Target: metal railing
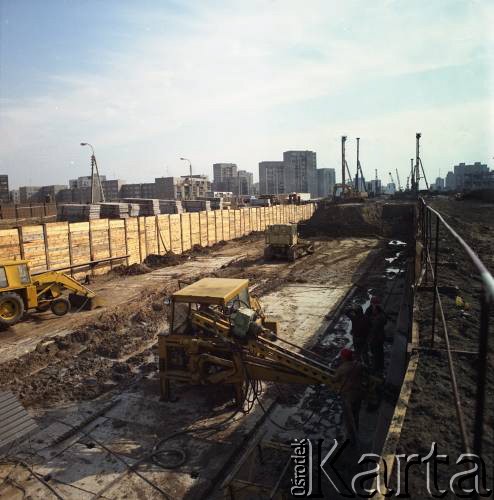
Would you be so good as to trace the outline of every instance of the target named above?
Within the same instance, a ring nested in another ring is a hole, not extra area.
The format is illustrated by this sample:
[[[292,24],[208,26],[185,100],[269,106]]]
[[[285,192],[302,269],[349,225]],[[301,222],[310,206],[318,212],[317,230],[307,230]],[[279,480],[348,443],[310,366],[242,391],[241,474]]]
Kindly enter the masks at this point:
[[[458,422],[463,446],[466,453],[473,453],[480,457],[482,452],[482,437],[484,428],[488,354],[488,336],[490,311],[494,301],[494,278],[474,251],[464,240],[445,220],[441,214],[426,203],[424,199],[419,198],[419,226],[423,248],[423,264],[425,268],[426,282],[430,272],[433,282],[433,293],[431,339],[431,347],[434,347],[436,324],[436,305],[438,306],[442,325],[450,375]],[[482,290],[480,301],[480,315],[478,345],[477,386],[476,402],[474,422],[474,431],[473,448],[466,432],[465,417],[459,393],[449,336],[442,300],[438,287],[438,259],[441,229],[454,238],[469,258],[481,278]],[[431,255],[432,243],[434,239],[434,261],[432,262]]]

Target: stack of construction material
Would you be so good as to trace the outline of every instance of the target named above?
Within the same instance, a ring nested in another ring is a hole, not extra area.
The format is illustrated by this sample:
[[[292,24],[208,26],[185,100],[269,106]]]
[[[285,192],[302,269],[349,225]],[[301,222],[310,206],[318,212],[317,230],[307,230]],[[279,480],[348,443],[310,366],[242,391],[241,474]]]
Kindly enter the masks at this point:
[[[135,217],[139,216],[139,205],[135,203],[127,203],[128,207],[128,211],[129,217]]]
[[[139,207],[139,216],[147,216],[156,215],[160,214],[160,205],[158,199],[132,198],[125,198],[123,201],[130,203],[137,204]]]
[[[57,220],[61,221],[76,222],[87,221],[101,218],[100,217],[100,205],[96,204],[62,204],[58,205],[57,216]]]
[[[211,209],[211,204],[209,200],[187,200],[182,202],[186,211],[189,212],[210,211]]]
[[[221,210],[223,207],[223,198],[221,197],[213,197],[215,198],[210,198],[208,199],[210,203],[212,211],[213,210]]]
[[[182,202],[179,200],[164,200],[160,199],[159,201],[160,211],[163,214],[172,214],[183,213],[183,209]]]
[[[119,219],[128,218],[129,216],[129,204],[127,203],[110,202],[100,203],[101,211],[101,218]]]

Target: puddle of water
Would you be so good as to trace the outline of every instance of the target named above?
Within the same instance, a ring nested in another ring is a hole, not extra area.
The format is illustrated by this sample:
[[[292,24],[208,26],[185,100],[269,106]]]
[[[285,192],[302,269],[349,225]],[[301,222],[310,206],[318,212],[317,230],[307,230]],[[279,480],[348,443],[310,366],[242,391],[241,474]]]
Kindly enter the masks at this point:
[[[398,240],[392,240],[387,244],[390,246],[406,246],[407,244],[408,243]]]
[[[334,327],[332,332],[327,335],[322,341],[323,346],[334,345],[340,349],[353,347],[353,341],[351,333],[352,326],[351,321],[347,316],[343,314]],[[366,296],[355,297],[348,306],[360,305],[364,311],[364,313],[369,306],[371,297],[373,294],[373,289],[368,289]]]
[[[394,257],[388,257],[384,259],[384,260],[390,264],[394,262],[396,260],[400,258],[402,252],[397,252]]]

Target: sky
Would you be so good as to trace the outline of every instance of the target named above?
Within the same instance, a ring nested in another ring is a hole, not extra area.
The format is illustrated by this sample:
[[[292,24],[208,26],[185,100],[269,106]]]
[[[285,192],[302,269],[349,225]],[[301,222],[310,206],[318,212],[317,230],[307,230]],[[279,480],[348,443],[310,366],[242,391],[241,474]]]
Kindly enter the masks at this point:
[[[355,170],[356,137],[360,137],[360,158],[365,177],[374,178],[374,169],[385,182],[397,168],[404,185],[415,150],[415,132],[422,132],[421,156],[429,181],[444,175],[457,163],[480,161],[494,167],[493,33],[494,3],[489,0],[305,0],[175,0],[43,0],[0,0],[0,173],[8,173],[11,186],[66,184],[70,178],[90,174],[89,149],[80,145],[81,140],[93,144],[101,174],[131,182],[152,182],[156,176],[185,175],[189,169],[180,157],[191,159],[194,173],[212,174],[213,162],[234,162],[258,176],[259,160],[281,160],[283,151],[297,149],[317,151],[317,167],[335,167],[339,178],[341,167],[341,135],[347,135],[347,158],[351,171]]]

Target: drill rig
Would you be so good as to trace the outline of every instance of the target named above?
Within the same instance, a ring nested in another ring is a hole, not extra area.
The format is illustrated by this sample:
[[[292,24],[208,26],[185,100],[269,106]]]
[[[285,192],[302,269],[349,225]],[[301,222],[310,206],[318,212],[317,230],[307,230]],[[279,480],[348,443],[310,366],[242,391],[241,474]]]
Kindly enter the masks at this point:
[[[334,373],[319,356],[302,348],[295,352],[279,345],[283,342],[293,347],[298,347],[277,337],[277,323],[266,318],[257,299],[249,295],[249,284],[248,279],[204,278],[175,292],[171,298],[170,332],[158,334],[160,384],[161,395],[164,400],[170,400],[170,381],[194,384],[228,384],[234,387],[237,405],[243,404],[249,385],[254,381],[269,381],[304,384],[323,384],[338,392],[341,384],[334,381]]]

